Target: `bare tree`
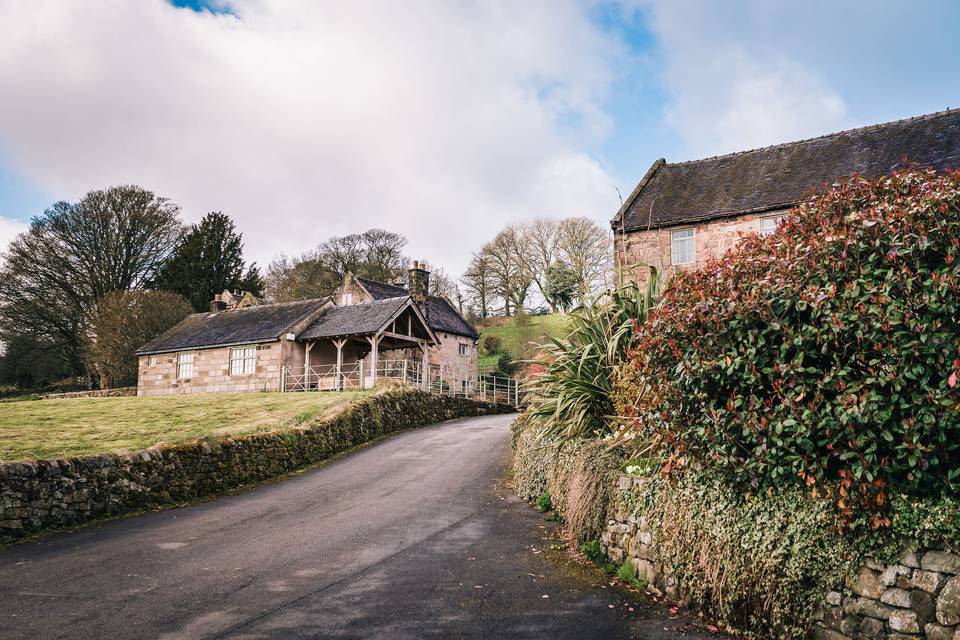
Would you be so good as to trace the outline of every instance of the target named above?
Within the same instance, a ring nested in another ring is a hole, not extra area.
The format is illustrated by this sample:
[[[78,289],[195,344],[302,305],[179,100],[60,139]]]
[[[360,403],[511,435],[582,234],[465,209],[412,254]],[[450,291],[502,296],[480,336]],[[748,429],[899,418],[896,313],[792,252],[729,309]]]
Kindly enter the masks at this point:
[[[442,297],[448,301],[462,313],[463,309],[464,297],[456,281],[448,275],[442,267],[433,268],[430,278],[430,293],[435,296]]]
[[[503,314],[508,316],[523,310],[532,281],[529,272],[520,256],[523,250],[518,230],[514,227],[507,227],[481,249],[481,252],[487,256],[495,292],[503,303]]]
[[[266,296],[271,301],[278,302],[326,296],[332,294],[340,284],[343,274],[349,270],[358,276],[392,284],[402,279],[409,261],[402,253],[408,239],[401,235],[380,229],[371,229],[362,233],[330,238],[315,249],[293,258],[282,255],[272,261],[265,276]]]
[[[476,309],[478,317],[485,318],[490,315],[492,306],[495,302],[493,276],[489,257],[481,250],[480,252],[474,253],[467,269],[461,278],[461,282],[464,286],[466,301]]]
[[[193,311],[191,303],[180,295],[164,291],[116,291],[101,298],[91,311],[85,353],[88,369],[99,378],[101,388],[111,388],[136,384],[138,372],[136,350],[177,323]]]
[[[547,276],[548,270],[555,260],[559,238],[559,223],[555,220],[544,218],[538,218],[519,226],[516,249],[518,259],[549,306],[555,314],[558,310],[556,303],[547,293]]]
[[[0,316],[8,327],[27,334],[60,351],[75,373],[82,373],[84,329],[88,314],[99,299],[112,292],[140,288],[154,280],[173,249],[181,229],[178,206],[140,187],[120,186],[89,193],[76,203],[58,202],[32,221],[30,229],[11,242],[0,266]]]
[[[571,268],[577,279],[577,296],[580,301],[586,300],[587,296],[608,284],[612,266],[612,239],[610,233],[594,221],[584,217],[575,217],[562,220],[559,225],[557,250],[559,258]]]

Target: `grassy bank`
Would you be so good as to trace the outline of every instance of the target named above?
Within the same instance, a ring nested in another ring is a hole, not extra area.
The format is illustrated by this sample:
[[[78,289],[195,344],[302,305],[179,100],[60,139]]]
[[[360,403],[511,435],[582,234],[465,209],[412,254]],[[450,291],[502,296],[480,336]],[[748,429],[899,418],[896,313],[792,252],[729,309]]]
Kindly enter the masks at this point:
[[[0,403],[0,462],[69,457],[106,452],[126,452],[144,449],[160,442],[175,443],[206,436],[236,435],[258,431],[268,431],[301,424],[339,409],[367,394],[363,392],[284,394],[277,393],[209,394],[140,398],[135,397],[67,399]]]
[[[502,352],[508,354],[512,360],[525,360],[535,355],[534,345],[544,343],[550,336],[561,336],[568,331],[568,316],[561,314],[551,314],[504,318],[488,318],[478,329],[481,335],[480,367],[495,367]],[[500,348],[494,352],[488,352],[484,338],[494,336],[500,341]]]

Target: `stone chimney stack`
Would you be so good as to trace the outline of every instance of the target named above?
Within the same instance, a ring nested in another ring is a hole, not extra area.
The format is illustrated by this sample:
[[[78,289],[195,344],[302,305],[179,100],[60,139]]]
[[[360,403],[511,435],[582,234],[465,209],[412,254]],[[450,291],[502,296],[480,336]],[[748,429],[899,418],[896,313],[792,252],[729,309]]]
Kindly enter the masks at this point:
[[[420,308],[426,318],[428,312],[427,301],[429,294],[429,281],[430,273],[428,265],[424,262],[414,260],[408,272],[408,289],[413,300]]]
[[[210,312],[216,312],[225,311],[227,308],[227,303],[222,298],[222,294],[215,294],[214,300],[210,304]]]

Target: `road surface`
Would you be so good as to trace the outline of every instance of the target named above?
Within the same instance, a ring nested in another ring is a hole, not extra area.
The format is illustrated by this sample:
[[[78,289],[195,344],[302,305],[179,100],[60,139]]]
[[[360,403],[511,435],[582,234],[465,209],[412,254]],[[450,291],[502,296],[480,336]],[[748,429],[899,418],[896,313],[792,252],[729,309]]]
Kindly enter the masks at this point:
[[[560,551],[549,551],[553,526],[499,485],[509,459],[509,415],[456,421],[405,432],[289,479],[206,503],[109,522],[0,550],[0,638],[220,639],[365,638],[709,638],[669,617],[664,609],[637,609],[583,568],[578,572]]]

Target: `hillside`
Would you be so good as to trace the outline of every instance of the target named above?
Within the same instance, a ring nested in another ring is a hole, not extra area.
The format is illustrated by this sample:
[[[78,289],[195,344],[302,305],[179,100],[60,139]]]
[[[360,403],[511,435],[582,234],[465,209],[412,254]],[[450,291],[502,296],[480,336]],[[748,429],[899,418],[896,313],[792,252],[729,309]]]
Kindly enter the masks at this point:
[[[481,335],[479,365],[481,370],[496,368],[499,359],[504,352],[514,361],[525,360],[535,355],[536,351],[535,345],[543,343],[551,336],[559,336],[565,333],[569,317],[563,314],[550,314],[546,315],[531,315],[508,318],[487,318],[477,327]],[[492,352],[488,348],[488,335],[500,342]]]

